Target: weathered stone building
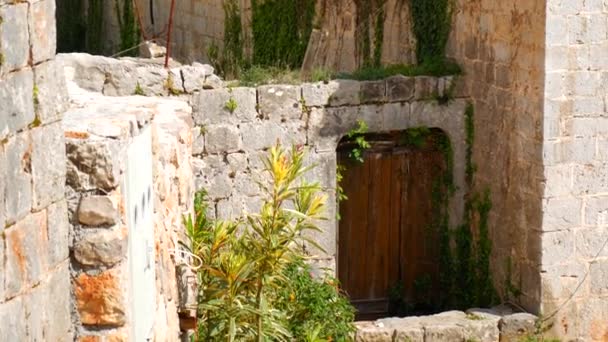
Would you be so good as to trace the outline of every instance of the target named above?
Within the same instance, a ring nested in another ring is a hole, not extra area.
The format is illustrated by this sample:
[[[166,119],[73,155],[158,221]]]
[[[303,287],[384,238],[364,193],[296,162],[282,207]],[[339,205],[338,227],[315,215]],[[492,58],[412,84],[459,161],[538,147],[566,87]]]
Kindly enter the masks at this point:
[[[257,210],[262,200],[255,182],[260,176],[259,156],[277,140],[304,145],[309,149],[309,163],[318,165],[311,177],[321,182],[330,197],[329,220],[322,223],[324,232],[315,237],[326,253],[312,252],[320,264],[334,269],[338,250],[335,202],[337,143],[362,118],[373,133],[425,126],[442,129],[452,142],[456,192],[450,203],[452,225],[458,225],[468,193],[488,189],[493,203],[488,222],[492,244],[491,271],[498,294],[553,324],[550,332],[564,340],[605,341],[608,337],[608,126],[606,88],[608,84],[608,4],[602,1],[564,0],[457,1],[447,54],[465,69],[461,77],[393,77],[382,81],[362,82],[341,80],[312,84],[225,88],[209,66],[174,64],[166,71],[156,61],[120,60],[84,55],[55,56],[55,0],[13,1],[0,0],[0,336],[8,341],[137,341],[152,337],[159,341],[177,341],[180,333],[178,313],[185,310],[178,288],[179,240],[183,239],[181,216],[190,212],[194,190],[208,189],[215,217],[228,218]],[[429,319],[404,321],[386,320],[378,333],[378,326],[362,326],[362,338],[430,340],[438,338],[497,340],[529,317],[502,318],[494,316],[465,328],[460,322],[465,314],[455,313]],[[177,1],[173,56],[184,61],[204,60],[210,42],[222,42],[224,14],[221,1]],[[320,25],[327,45],[315,64],[349,71],[360,65],[355,40],[357,5],[352,1],[318,2],[328,14]],[[398,7],[399,1],[386,2],[382,59],[383,63],[415,61],[407,7]],[[465,179],[467,139],[464,114],[467,101],[475,108],[473,159],[477,172],[470,189]],[[170,0],[155,1],[155,12],[139,3],[146,26],[155,17],[150,32],[164,32]],[[249,1],[241,1],[243,27],[248,27]],[[434,335],[437,320],[454,335]],[[449,95],[453,100],[441,106],[433,99]],[[237,108],[226,108],[231,99]]]

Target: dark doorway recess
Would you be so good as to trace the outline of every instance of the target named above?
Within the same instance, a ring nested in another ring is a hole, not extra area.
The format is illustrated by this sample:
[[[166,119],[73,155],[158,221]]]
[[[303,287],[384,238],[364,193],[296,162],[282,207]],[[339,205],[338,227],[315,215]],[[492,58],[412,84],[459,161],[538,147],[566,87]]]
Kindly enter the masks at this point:
[[[441,191],[438,181],[447,170],[445,151],[441,144],[448,140],[442,131],[433,129],[420,136],[409,131],[365,136],[372,146],[363,153],[363,163],[353,160],[349,155],[355,146],[354,142],[343,139],[338,148],[338,163],[344,167],[341,185],[348,199],[340,203],[340,218],[338,240],[338,276],[344,289],[358,311],[358,319],[373,319],[382,317],[432,313],[437,306],[440,276],[439,250],[440,245],[438,229],[435,224],[434,192]]]

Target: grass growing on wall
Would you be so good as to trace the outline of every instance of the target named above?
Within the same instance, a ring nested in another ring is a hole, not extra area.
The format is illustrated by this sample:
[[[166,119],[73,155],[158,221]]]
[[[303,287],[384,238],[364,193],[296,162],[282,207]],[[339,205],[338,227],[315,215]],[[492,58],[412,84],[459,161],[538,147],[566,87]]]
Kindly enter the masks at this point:
[[[253,65],[264,66],[274,66],[292,68],[300,68],[306,51],[313,25],[313,20],[315,13],[315,0],[252,0],[253,17],[252,21],[253,43]]]
[[[444,61],[437,61],[418,65],[409,65],[399,64],[375,67],[370,67],[362,68],[351,73],[339,73],[335,78],[361,80],[380,80],[394,75],[413,76],[435,76],[437,77],[453,75],[458,75],[462,73],[461,69],[457,64]]]

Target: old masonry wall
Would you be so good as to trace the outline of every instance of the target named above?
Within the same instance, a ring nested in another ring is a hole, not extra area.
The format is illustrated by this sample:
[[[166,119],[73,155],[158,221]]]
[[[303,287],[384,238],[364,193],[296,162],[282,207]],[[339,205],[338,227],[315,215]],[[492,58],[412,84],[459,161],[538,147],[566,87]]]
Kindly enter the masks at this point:
[[[68,250],[69,228],[65,195],[65,148],[61,121],[66,105],[66,92],[61,70],[55,61],[55,0],[43,0],[23,2],[0,0],[0,333],[1,339],[8,341],[73,341],[73,331],[70,316],[70,292]]]

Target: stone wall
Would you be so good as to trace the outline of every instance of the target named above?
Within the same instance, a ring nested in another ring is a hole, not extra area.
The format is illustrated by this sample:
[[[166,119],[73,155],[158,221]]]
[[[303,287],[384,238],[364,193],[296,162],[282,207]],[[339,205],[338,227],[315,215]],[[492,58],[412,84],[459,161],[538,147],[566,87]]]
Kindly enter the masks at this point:
[[[317,21],[320,25],[321,39],[315,42],[309,63],[309,67],[324,67],[339,71],[352,71],[361,65],[363,59],[356,42],[357,31],[362,25],[357,18],[357,8],[356,1],[350,0],[330,1],[317,1]],[[213,45],[223,48],[224,16],[223,0],[213,0],[207,1],[189,0],[187,1],[176,1],[173,32],[172,57],[184,62],[202,61],[209,62],[208,49]],[[411,63],[415,61],[414,40],[411,32],[409,7],[406,2],[399,0],[388,0],[384,5],[385,18],[383,31],[382,56],[382,63]],[[158,41],[165,43],[171,0],[157,0],[153,2],[154,24],[152,24],[150,12],[150,1],[137,0],[146,30],[152,36],[158,36]],[[243,30],[245,54],[250,56],[252,51],[251,34],[251,0],[239,0]],[[375,27],[375,23],[370,23],[371,28]]]
[[[463,92],[470,95],[475,107],[475,125],[476,129],[473,160],[477,168],[474,188],[479,191],[491,190],[492,209],[489,219],[489,224],[493,246],[491,259],[493,279],[502,297],[516,301],[532,312],[537,312],[540,304],[540,272],[542,215],[543,171],[543,117],[545,2],[540,0],[482,1],[471,1],[461,0],[457,2],[452,35],[448,50],[463,68],[465,84]],[[521,290],[522,294],[517,298],[505,289],[505,282],[511,282],[514,288]]]
[[[608,124],[606,104],[606,88],[608,84],[608,6],[600,1],[577,1],[569,2],[549,0],[547,4],[546,52],[545,61],[546,73],[544,95],[544,157],[546,185],[542,202],[543,210],[541,276],[542,312],[547,316],[562,308],[556,315],[554,332],[565,338],[589,341],[605,341],[608,337],[608,242],[608,153]]]
[[[126,341],[152,337],[159,341],[176,341],[179,335],[178,298],[175,256],[179,240],[183,240],[182,216],[190,211],[193,190],[191,156],[191,108],[185,101],[138,96],[134,97],[108,97],[81,89],[69,79],[71,106],[63,119],[68,160],[67,179],[72,242],[71,247],[72,256],[71,271],[75,308],[74,320],[77,338],[82,341]],[[143,221],[146,208],[152,207],[150,225],[152,240],[142,249],[134,248],[135,244],[145,243],[135,229],[146,229],[145,226],[137,227],[137,208],[132,219],[129,200],[134,181],[128,173],[130,149],[146,130],[151,130],[151,138],[147,143],[152,154],[150,168],[143,168],[137,172],[150,172],[153,187],[139,208]],[[139,267],[135,254],[142,250],[149,254],[155,267],[150,278],[136,276]],[[136,312],[137,298],[149,290],[153,302],[148,302],[149,310],[143,314]],[[152,321],[151,331],[144,331],[145,336],[138,335],[141,321]],[[73,67],[66,67],[68,75],[74,75]]]
[[[448,135],[454,150],[454,174],[457,191],[451,203],[451,217],[455,226],[462,216],[465,191],[465,139],[464,116],[466,100],[456,99],[445,105],[438,105],[432,96],[444,94],[450,88],[453,78],[409,77],[397,76],[383,81],[363,82],[343,80],[297,86],[275,85],[247,88],[205,90],[193,96],[194,135],[195,139],[193,148],[196,189],[206,189],[213,204],[212,215],[222,219],[240,217],[244,212],[255,213],[261,206],[263,199],[256,181],[263,181],[261,158],[269,147],[280,141],[283,145],[296,144],[308,149],[308,165],[318,165],[310,174],[311,179],[319,182],[329,196],[326,216],[328,220],[321,223],[322,232],[312,237],[324,248],[326,255],[310,250],[326,266],[334,267],[337,245],[337,230],[335,197],[336,179],[336,148],[341,138],[357,125],[357,120],[364,120],[369,126],[370,132],[398,131],[423,126],[440,128]],[[226,104],[230,102],[237,105],[231,111]]]
[[[3,339],[9,341],[72,341],[72,326],[70,318],[70,297],[68,247],[68,226],[65,196],[65,153],[63,133],[60,122],[65,108],[65,87],[54,59],[55,53],[55,35],[54,0],[20,2],[0,0],[0,291],[0,329]]]

